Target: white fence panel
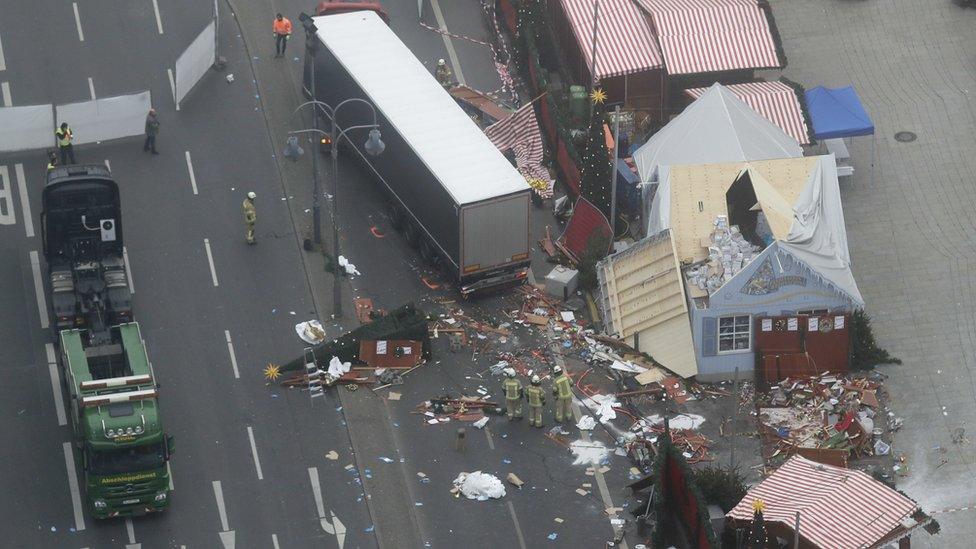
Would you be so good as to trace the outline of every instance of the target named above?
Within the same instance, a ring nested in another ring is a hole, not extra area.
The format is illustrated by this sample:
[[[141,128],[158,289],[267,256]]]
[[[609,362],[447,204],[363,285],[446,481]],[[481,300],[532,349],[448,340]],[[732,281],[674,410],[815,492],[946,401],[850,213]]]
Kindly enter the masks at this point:
[[[210,69],[214,64],[216,60],[215,40],[216,34],[216,21],[211,21],[181,55],[176,62],[175,89],[177,106],[181,103],[183,99],[195,85]]]
[[[10,152],[54,147],[54,122],[52,105],[46,105],[6,107],[0,108],[0,152]]]
[[[73,143],[77,145],[127,137],[144,134],[146,116],[152,104],[150,91],[145,91],[135,94],[119,96],[57,106],[57,126],[66,121],[72,129],[74,137]],[[49,132],[53,135],[54,127],[53,123]]]

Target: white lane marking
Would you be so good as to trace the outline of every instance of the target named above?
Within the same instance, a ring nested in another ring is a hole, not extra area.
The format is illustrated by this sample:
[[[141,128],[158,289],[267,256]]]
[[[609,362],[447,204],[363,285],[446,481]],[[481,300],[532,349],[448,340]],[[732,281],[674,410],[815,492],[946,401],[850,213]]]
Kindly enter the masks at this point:
[[[486,425],[484,429],[486,436],[488,445],[491,450],[494,450],[495,448],[492,435],[487,425]]]
[[[272,540],[274,549],[280,549],[279,543],[276,534],[272,534]]]
[[[158,31],[159,34],[163,34],[163,29],[157,0],[152,0],[153,7]]]
[[[169,479],[169,490],[174,492],[175,488],[175,487],[173,479],[173,475],[169,461],[167,461],[167,468]]]
[[[0,95],[2,95],[3,107],[9,107],[13,106],[12,101],[10,87],[9,82],[5,81],[0,83]]]
[[[135,537],[134,526],[130,517],[125,518],[125,524],[128,537],[130,545],[135,543]]]
[[[88,82],[88,85],[90,93],[91,100],[94,101],[96,100],[96,96],[94,88],[93,79],[90,77],[87,78]]]
[[[106,159],[105,158],[104,163],[107,169],[111,172],[112,170],[111,164],[109,160],[110,159]]]
[[[123,255],[124,265],[128,283],[130,294],[135,294],[133,279],[131,272],[130,264],[126,246],[123,246]]]
[[[58,422],[59,426],[65,426],[67,423],[60,373],[57,362],[56,354],[52,343],[46,343],[45,347],[46,351],[50,377]]]
[[[2,44],[2,40],[0,40],[0,71],[6,70],[6,65]]]
[[[247,430],[251,448],[252,455],[254,462],[258,479],[263,481],[263,474],[257,450],[256,445],[255,439],[253,434],[253,430],[251,426],[247,426]]]
[[[213,489],[217,504],[222,530],[223,531],[228,531],[229,529],[224,500],[222,490],[221,481],[212,481]]]
[[[195,178],[195,175],[192,163],[191,155],[189,151],[185,151],[185,157],[189,175],[192,189],[194,195],[198,195],[198,190]]]
[[[240,379],[236,356],[231,337],[229,330],[225,330],[225,337],[231,361],[235,377],[235,379]]]
[[[438,0],[430,0],[432,9],[437,23],[439,27],[442,31],[441,35],[448,53],[451,65],[457,81],[459,85],[466,85],[466,81],[463,74],[458,56],[454,47],[452,39],[447,33],[449,32],[439,4]]]
[[[20,200],[24,216],[26,236],[32,239],[35,235],[27,188],[26,179],[24,172],[23,164],[17,163],[15,166],[15,173],[18,183],[18,187],[20,195]]]
[[[308,472],[318,513],[320,520],[320,525],[325,532],[336,536],[339,549],[343,549],[346,532],[346,528],[330,508],[329,513],[331,519],[326,517],[325,509],[322,495],[318,472],[316,467],[309,467]]]
[[[167,68],[168,77],[170,82],[171,90],[175,105],[175,109],[178,111],[180,110],[179,103],[176,99],[176,87],[174,75],[172,69]]]
[[[321,491],[317,467],[309,467],[308,472],[317,509],[318,515],[322,519],[325,515],[325,511]]]
[[[16,223],[16,216],[15,209],[12,202],[12,188],[10,184],[9,171],[7,167],[0,165],[0,225],[12,225]]]
[[[212,277],[213,286],[217,287],[219,285],[216,272],[214,263],[209,238],[204,239],[205,248],[207,256]]]
[[[39,257],[37,251],[33,250],[29,253],[35,289],[36,300],[40,316],[40,323],[43,330],[49,328],[49,322],[46,298],[42,281]]]
[[[84,40],[84,34],[82,29],[80,17],[79,10],[77,2],[73,2],[72,4],[79,40],[83,42]]]
[[[506,502],[512,519],[514,524],[516,533],[520,548],[522,549],[526,549],[526,546],[523,534],[516,514],[511,500]]]
[[[75,465],[72,447],[70,442],[63,442],[63,450],[68,478],[69,489],[73,508],[76,532],[85,530],[85,526],[78,480]]]

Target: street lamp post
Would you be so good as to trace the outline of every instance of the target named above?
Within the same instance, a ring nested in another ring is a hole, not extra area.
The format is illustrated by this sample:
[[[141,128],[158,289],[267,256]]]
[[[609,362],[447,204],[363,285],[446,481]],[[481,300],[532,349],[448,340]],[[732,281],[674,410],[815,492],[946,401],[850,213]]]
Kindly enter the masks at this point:
[[[341,102],[334,107],[322,102],[314,100],[304,103],[297,108],[295,114],[307,105],[313,105],[323,111],[331,119],[331,131],[327,133],[315,127],[308,129],[292,131],[288,134],[315,133],[329,138],[331,147],[333,188],[331,217],[333,244],[332,248],[335,264],[335,274],[333,291],[334,307],[334,317],[339,318],[342,314],[340,277],[338,261],[340,250],[338,214],[338,143],[350,130],[370,129],[369,136],[364,145],[365,152],[372,156],[380,155],[385,148],[379,129],[375,107],[368,101],[358,98],[350,98]],[[360,102],[370,107],[373,115],[373,123],[340,128],[337,124],[337,114],[343,106],[352,102]],[[303,153],[294,141],[289,140],[285,155],[295,159]],[[313,221],[316,225],[315,232],[320,236],[319,219],[313,210]],[[317,185],[313,202],[313,209],[318,202]],[[313,170],[316,169],[314,160],[318,153],[313,151]],[[313,183],[317,184],[317,174],[313,179]],[[317,119],[318,113],[313,117]]]

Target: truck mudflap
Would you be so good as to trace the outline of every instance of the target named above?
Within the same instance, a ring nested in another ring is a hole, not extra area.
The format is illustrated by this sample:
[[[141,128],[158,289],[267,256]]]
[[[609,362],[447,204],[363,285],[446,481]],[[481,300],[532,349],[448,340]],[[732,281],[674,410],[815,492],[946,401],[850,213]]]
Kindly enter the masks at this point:
[[[509,270],[495,274],[491,274],[468,284],[463,284],[460,289],[461,293],[464,298],[471,298],[491,292],[509,288],[521,285],[526,281],[528,273],[526,266],[513,271]]]

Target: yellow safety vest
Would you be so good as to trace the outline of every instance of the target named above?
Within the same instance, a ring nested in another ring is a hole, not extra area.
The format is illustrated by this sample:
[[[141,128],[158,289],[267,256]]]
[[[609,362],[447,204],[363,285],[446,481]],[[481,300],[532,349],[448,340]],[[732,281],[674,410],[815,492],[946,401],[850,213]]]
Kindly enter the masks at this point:
[[[59,147],[65,147],[71,144],[71,131],[69,127],[64,133],[60,129],[55,132],[56,133],[57,143]]]
[[[555,379],[554,384],[556,389],[557,397],[560,399],[569,399],[572,395],[570,378],[566,374],[562,374]]]
[[[504,387],[506,394],[506,400],[517,400],[521,398],[521,391],[522,387],[520,382],[516,379],[509,378],[504,381]]]

